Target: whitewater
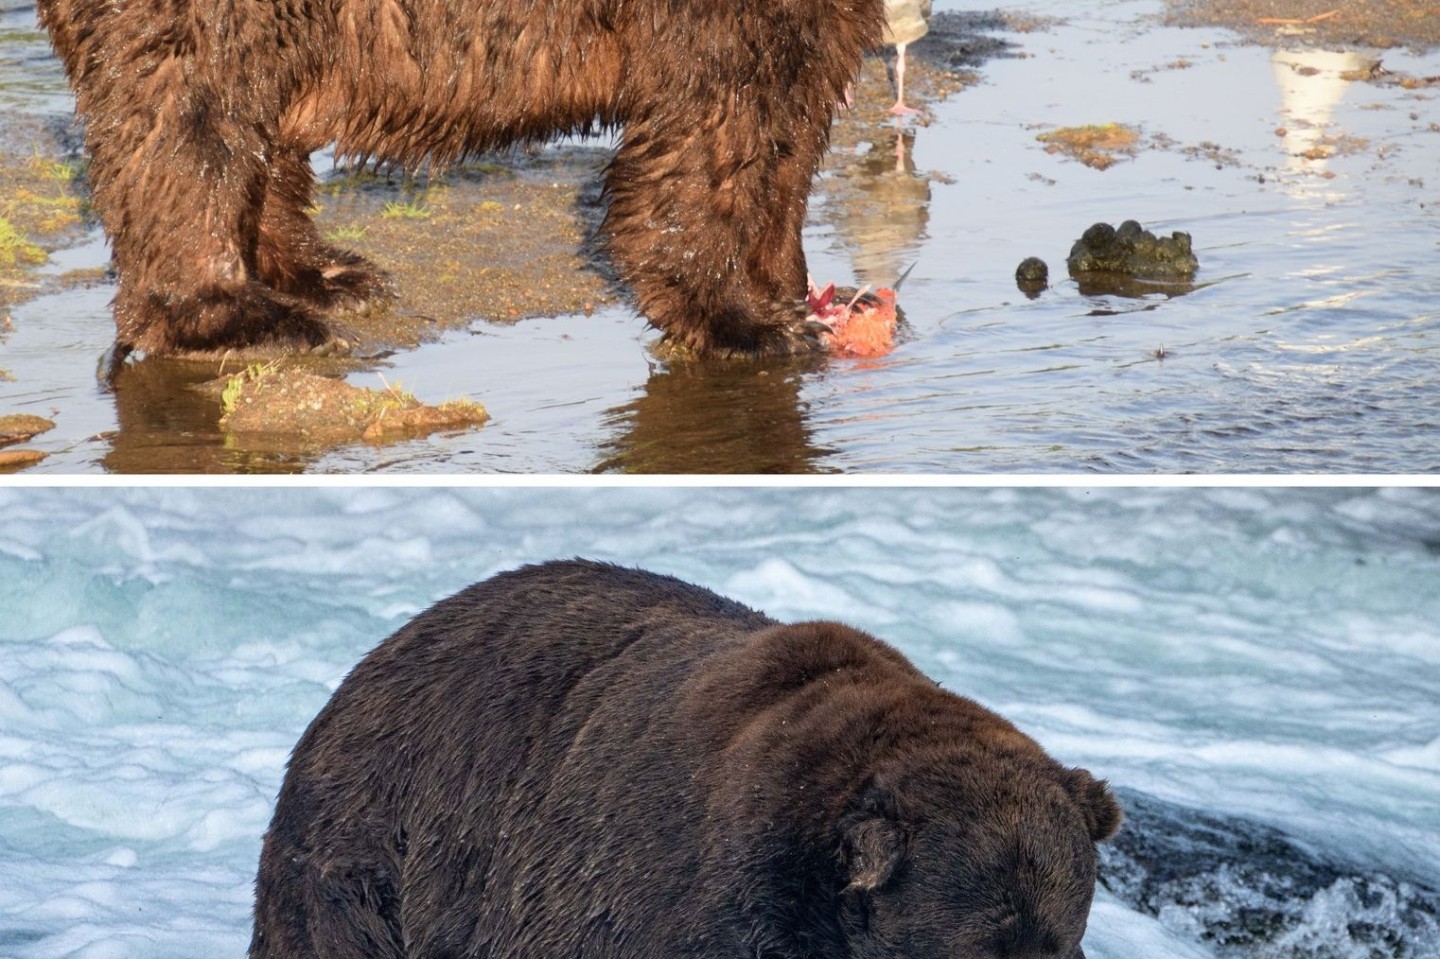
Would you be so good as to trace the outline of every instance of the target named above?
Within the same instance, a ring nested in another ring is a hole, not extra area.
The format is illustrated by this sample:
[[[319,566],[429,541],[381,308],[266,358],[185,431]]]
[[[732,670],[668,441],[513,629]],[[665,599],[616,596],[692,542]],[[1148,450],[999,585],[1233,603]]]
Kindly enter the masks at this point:
[[[291,746],[352,665],[376,643],[434,601],[505,568],[577,554],[674,574],[786,620],[836,618],[890,640],[940,683],[1007,716],[1063,762],[1087,767],[1119,789],[1131,819],[1107,855],[1085,945],[1091,959],[1198,957],[1440,958],[1440,495],[1425,489],[710,489],[168,488],[0,489],[0,958],[243,957],[259,848]]]

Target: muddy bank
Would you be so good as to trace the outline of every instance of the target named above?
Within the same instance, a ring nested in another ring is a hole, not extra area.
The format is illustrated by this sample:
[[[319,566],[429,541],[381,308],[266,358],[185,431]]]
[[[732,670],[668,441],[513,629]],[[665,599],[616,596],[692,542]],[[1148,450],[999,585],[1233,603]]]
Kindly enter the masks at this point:
[[[439,331],[480,321],[497,322],[584,312],[615,302],[618,294],[592,239],[603,215],[598,180],[611,151],[599,145],[569,144],[562,147],[503,155],[428,175],[413,177],[387,171],[338,169],[325,174],[316,197],[315,220],[330,241],[366,255],[389,273],[397,296],[387,309],[371,311],[366,317],[340,316],[339,325],[358,332],[365,349],[407,348]]]
[[[94,438],[112,444],[122,470],[196,471],[294,468],[330,446],[361,441],[377,443],[483,421],[483,416],[454,417],[457,407],[413,401],[403,412],[354,400],[257,406],[238,423],[226,416],[219,391],[205,385],[249,364],[298,362],[329,384],[310,384],[316,394],[362,393],[341,381],[346,375],[383,368],[386,357],[473,322],[510,323],[520,319],[589,312],[618,296],[589,242],[599,218],[598,175],[609,154],[602,147],[574,146],[475,164],[437,174],[411,177],[387,172],[335,170],[322,175],[315,219],[332,240],[366,254],[390,273],[397,296],[362,312],[338,313],[332,320],[349,353],[327,357],[291,357],[267,348],[141,360],[122,367],[114,382],[122,433],[132,419],[125,411],[144,412],[137,428],[148,431],[180,425],[182,454],[144,463],[145,450],[159,449],[141,436],[132,445],[116,434]],[[14,306],[57,289],[106,282],[103,265],[61,271],[48,266],[53,254],[99,233],[85,200],[84,167],[69,123],[12,115],[0,128],[0,336],[2,348]],[[332,411],[343,406],[359,429],[337,428]],[[14,470],[40,461],[11,450],[7,465]],[[8,370],[0,357],[0,374],[24,386],[25,369]],[[227,448],[215,457],[197,454],[208,443]]]
[[[1232,30],[1250,42],[1279,46],[1358,47],[1384,48],[1405,47],[1418,52],[1440,48],[1440,3],[1435,0],[1368,0],[1358,3],[1329,0],[1166,0],[1165,22],[1177,26],[1212,26]]]

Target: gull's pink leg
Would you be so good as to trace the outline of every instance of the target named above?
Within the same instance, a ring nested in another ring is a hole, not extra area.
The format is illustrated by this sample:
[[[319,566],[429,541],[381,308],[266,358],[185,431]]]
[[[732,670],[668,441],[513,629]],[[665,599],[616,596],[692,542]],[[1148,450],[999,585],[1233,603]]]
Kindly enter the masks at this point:
[[[890,113],[899,116],[914,115],[920,113],[918,109],[907,106],[904,102],[904,81],[906,48],[907,44],[900,42],[897,46],[897,58],[895,68],[897,99],[890,109]]]

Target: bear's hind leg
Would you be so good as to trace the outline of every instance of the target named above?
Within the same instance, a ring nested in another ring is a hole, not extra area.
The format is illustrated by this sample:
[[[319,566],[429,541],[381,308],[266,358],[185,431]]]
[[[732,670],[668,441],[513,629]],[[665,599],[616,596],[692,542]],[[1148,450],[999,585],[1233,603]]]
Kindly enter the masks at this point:
[[[260,278],[274,289],[322,309],[359,307],[377,298],[388,296],[390,291],[385,273],[362,256],[324,242],[308,212],[312,200],[313,178],[307,154],[281,146],[271,160],[265,198],[260,221],[256,260]]]

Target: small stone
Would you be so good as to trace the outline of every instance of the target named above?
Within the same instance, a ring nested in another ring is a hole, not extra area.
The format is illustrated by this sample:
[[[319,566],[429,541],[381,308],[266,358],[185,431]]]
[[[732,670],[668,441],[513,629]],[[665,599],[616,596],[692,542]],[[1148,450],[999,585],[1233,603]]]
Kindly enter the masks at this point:
[[[45,458],[46,454],[40,450],[22,449],[0,451],[0,472],[10,472],[20,470],[36,464]]]
[[[1048,266],[1041,258],[1031,256],[1023,260],[1016,269],[1015,277],[1017,282],[1028,283],[1048,283]]]

